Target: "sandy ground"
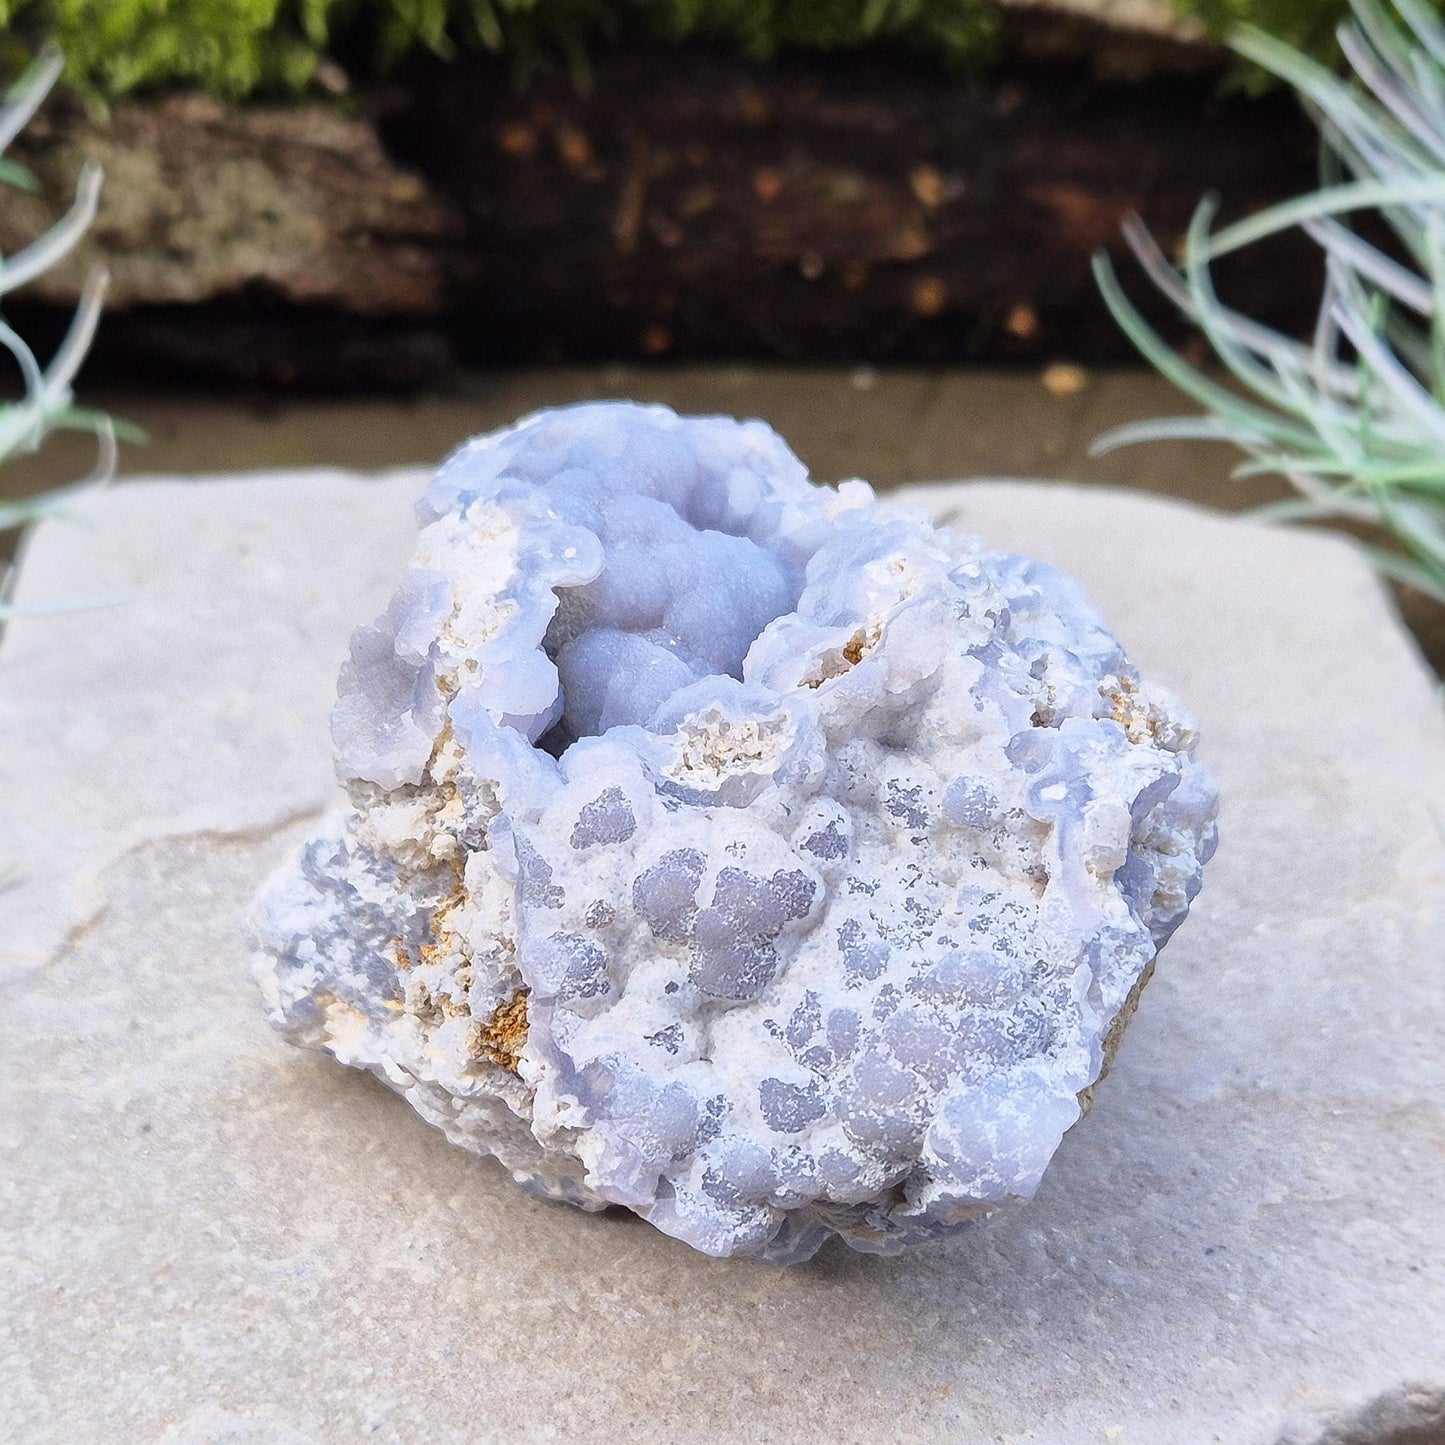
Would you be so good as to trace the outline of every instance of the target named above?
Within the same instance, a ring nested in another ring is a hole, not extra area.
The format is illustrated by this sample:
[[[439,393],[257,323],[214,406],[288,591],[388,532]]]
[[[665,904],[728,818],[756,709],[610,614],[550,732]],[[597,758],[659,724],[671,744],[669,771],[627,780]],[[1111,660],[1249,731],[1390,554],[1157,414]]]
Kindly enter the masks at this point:
[[[1056,478],[1157,492],[1236,512],[1285,494],[1281,483],[1230,479],[1238,455],[1225,446],[1155,443],[1092,458],[1089,447],[1099,434],[1123,422],[1191,409],[1168,383],[1148,371],[1125,369],[1089,373],[1077,390],[1052,389],[1035,373],[972,369],[606,366],[476,373],[461,377],[445,391],[405,399],[281,398],[237,394],[82,391],[83,400],[144,427],[150,441],[122,449],[120,475],[230,471],[319,465],[363,469],[436,461],[467,436],[500,426],[535,408],[587,399],[623,396],[666,403],[680,410],[761,416],[781,432],[821,481],[861,476],[882,489],[908,482],[974,477]],[[22,495],[75,478],[93,465],[94,443],[86,437],[57,437],[40,453],[0,472],[0,496]],[[1404,597],[1402,608],[1438,670],[1445,671],[1445,612],[1424,599]]]

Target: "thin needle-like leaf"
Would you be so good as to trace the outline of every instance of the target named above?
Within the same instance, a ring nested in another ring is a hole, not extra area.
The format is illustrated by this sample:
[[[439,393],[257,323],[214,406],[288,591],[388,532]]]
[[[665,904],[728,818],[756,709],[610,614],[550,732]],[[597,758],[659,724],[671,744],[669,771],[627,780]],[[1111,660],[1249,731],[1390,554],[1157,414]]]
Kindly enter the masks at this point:
[[[41,55],[22,76],[0,110],[0,151],[5,150],[30,120],[63,71],[64,65],[63,57],[56,51],[50,50]]]
[[[87,279],[68,330],[48,367],[42,368],[29,345],[6,323],[0,319],[0,345],[14,356],[23,386],[22,396],[0,407],[0,463],[20,450],[34,449],[56,427],[84,428],[97,434],[99,452],[95,469],[85,483],[24,500],[0,502],[0,531],[6,531],[61,514],[80,488],[105,484],[115,472],[117,428],[107,417],[73,407],[70,389],[94,336],[106,283],[104,271],[95,267]],[[87,164],[82,170],[70,210],[46,232],[14,256],[0,260],[0,296],[33,280],[68,254],[82,238],[95,216],[102,178],[97,167]],[[24,76],[0,111],[0,152],[30,119],[63,68],[59,55],[47,52]],[[114,599],[63,599],[43,607],[18,607],[5,601],[11,569],[0,567],[0,622],[17,616],[113,605]],[[0,182],[32,183],[29,172],[0,156]]]
[[[99,167],[87,162],[78,180],[75,199],[68,213],[39,239],[18,253],[0,262],[0,293],[12,291],[50,269],[80,241],[93,221],[98,204],[102,178]]]
[[[1409,270],[1333,219],[1321,219],[1303,222],[1303,228],[1325,251],[1338,256],[1364,277],[1424,317],[1434,312],[1435,299],[1430,286]]]
[[[1094,270],[1097,283],[1112,314],[1142,354],[1175,384],[1206,406],[1263,436],[1307,447],[1311,439],[1309,432],[1285,422],[1269,410],[1245,402],[1189,364],[1165,343],[1124,295],[1107,255],[1101,252],[1094,256]]]
[[[1258,241],[1301,225],[1306,221],[1355,211],[1416,204],[1445,205],[1445,173],[1389,181],[1369,180],[1352,182],[1278,204],[1221,230],[1212,237],[1209,250],[1210,259],[1217,259]]]
[[[1148,360],[1205,409],[1202,415],[1136,422],[1113,430],[1096,441],[1095,452],[1130,443],[1186,438],[1229,441],[1247,456],[1232,475],[1243,484],[1268,473],[1285,478],[1298,495],[1252,514],[1271,521],[1341,522],[1386,533],[1394,545],[1375,550],[1381,572],[1445,599],[1445,25],[1421,0],[1351,0],[1355,18],[1342,30],[1341,43],[1360,83],[1352,86],[1283,43],[1246,26],[1235,33],[1237,48],[1296,87],[1321,130],[1320,188],[1210,234],[1213,202],[1202,203],[1189,230],[1177,270],[1134,218],[1125,224],[1125,236],[1151,282],[1199,327],[1233,384],[1224,386],[1169,348],[1126,297],[1105,257],[1095,258],[1102,295],[1120,326]],[[1302,346],[1224,305],[1210,274],[1213,260],[1297,226],[1321,246],[1326,264],[1325,287],[1313,338]],[[1395,232],[1415,271],[1341,222],[1341,216],[1374,208]]]

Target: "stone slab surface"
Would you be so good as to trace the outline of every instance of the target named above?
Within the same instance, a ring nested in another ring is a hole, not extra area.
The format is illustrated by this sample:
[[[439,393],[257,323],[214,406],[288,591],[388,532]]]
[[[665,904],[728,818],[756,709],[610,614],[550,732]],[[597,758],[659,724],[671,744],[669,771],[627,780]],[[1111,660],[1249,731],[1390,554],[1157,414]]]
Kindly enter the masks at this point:
[[[918,1440],[1339,1445],[1445,1440],[1445,730],[1436,689],[1359,556],[1342,541],[1252,527],[1176,503],[1048,485],[979,484],[920,493],[944,516],[1080,574],[1148,675],[1175,686],[1197,712],[1224,791],[1223,840],[1195,914],[1170,946],[1090,1119],[1070,1135],[1033,1206],[894,1261],[833,1248],[798,1270],[705,1259],[633,1220],[580,1215],[521,1196],[494,1166],[456,1151],[371,1080],[286,1047],[263,1024],[236,923],[252,892],[330,797],[325,715],[348,628],[380,607],[410,543],[415,474],[374,481],[306,476],[125,484],[38,531],[27,550],[18,600],[107,592],[128,599],[108,611],[14,623],[0,647],[0,862],[15,868],[0,898],[0,1439],[22,1441]]]

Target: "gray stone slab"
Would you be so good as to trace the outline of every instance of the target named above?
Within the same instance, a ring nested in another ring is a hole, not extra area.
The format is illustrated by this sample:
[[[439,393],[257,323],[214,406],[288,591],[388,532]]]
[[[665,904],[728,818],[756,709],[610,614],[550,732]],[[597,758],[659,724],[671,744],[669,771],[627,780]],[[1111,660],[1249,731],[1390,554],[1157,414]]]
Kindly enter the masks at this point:
[[[1253,527],[1175,503],[1055,486],[984,484],[921,493],[942,514],[1080,574],[1142,666],[1193,705],[1224,789],[1223,840],[1195,914],[1168,949],[1091,1118],[1070,1135],[1032,1207],[896,1260],[833,1249],[794,1271],[702,1258],[633,1220],[581,1215],[523,1197],[492,1165],[455,1151],[379,1085],[276,1040],[261,1019],[236,921],[260,878],[297,842],[329,794],[325,712],[349,625],[379,606],[409,545],[414,476],[374,482],[318,475],[121,486],[35,535],[21,576],[21,600],[106,591],[129,599],[109,612],[18,622],[0,646],[0,855],[19,869],[0,899],[4,1069],[0,1076],[0,1437],[19,1441],[688,1440],[1291,1442],[1431,1441],[1445,1431],[1445,731],[1436,689],[1365,565],[1345,542]]]
[[[137,482],[90,495],[71,520],[37,529],[28,542],[14,602],[40,610],[73,598],[115,598],[110,608],[19,620],[5,632],[0,697],[0,867],[14,867],[16,878],[0,897],[0,981],[38,964],[104,906],[106,871],[125,851],[161,836],[263,834],[288,818],[316,811],[333,793],[334,779],[316,721],[327,713],[351,626],[383,605],[410,550],[402,493],[417,490],[417,478],[366,487],[339,473],[311,473],[301,481],[262,476],[194,484]]]

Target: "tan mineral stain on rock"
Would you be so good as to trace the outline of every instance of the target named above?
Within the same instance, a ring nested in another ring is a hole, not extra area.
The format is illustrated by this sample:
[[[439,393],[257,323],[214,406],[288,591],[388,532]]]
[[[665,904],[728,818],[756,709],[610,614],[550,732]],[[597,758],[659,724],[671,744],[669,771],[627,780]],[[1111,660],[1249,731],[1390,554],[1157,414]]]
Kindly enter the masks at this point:
[[[1104,694],[1105,700],[1111,703],[1111,717],[1123,727],[1130,742],[1138,744],[1152,740],[1157,741],[1159,735],[1157,718],[1144,700],[1139,697],[1137,686],[1129,677],[1119,677],[1113,688]]]
[[[478,1050],[493,1063],[513,1074],[518,1072],[517,1066],[526,1043],[528,1030],[527,999],[530,991],[524,987],[516,990],[511,997],[496,1008],[487,1020],[479,1024]]]

